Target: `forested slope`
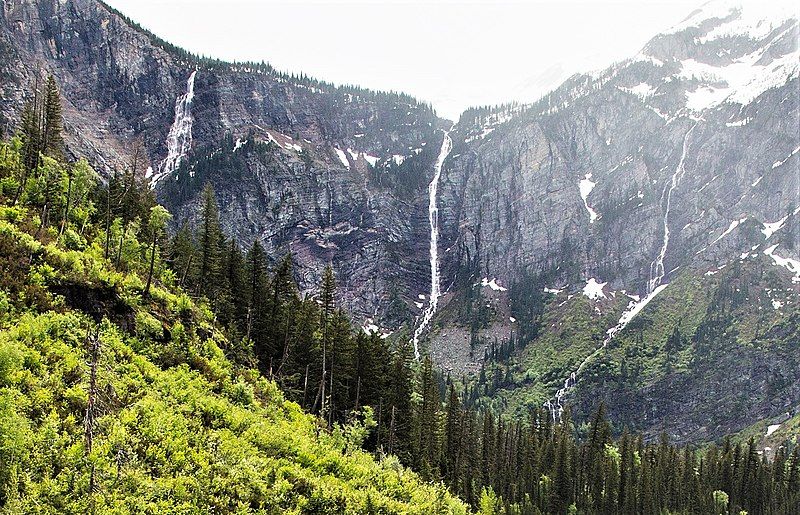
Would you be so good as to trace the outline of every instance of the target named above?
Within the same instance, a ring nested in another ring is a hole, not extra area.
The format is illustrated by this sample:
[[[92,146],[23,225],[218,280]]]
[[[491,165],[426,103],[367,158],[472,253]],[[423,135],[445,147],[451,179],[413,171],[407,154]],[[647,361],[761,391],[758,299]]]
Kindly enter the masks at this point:
[[[0,416],[0,511],[8,513],[155,513],[244,512],[281,513],[465,513],[467,507],[441,487],[425,483],[391,456],[379,461],[360,448],[374,419],[368,409],[328,428],[320,418],[304,413],[296,403],[287,400],[275,384],[247,365],[252,349],[238,348],[225,336],[207,303],[189,296],[162,256],[163,225],[169,213],[134,195],[136,188],[125,189],[128,208],[147,211],[124,224],[122,214],[106,225],[102,193],[115,210],[124,208],[96,178],[86,162],[62,163],[46,145],[24,182],[25,155],[31,144],[29,139],[0,142]],[[146,187],[137,193],[146,198]]]

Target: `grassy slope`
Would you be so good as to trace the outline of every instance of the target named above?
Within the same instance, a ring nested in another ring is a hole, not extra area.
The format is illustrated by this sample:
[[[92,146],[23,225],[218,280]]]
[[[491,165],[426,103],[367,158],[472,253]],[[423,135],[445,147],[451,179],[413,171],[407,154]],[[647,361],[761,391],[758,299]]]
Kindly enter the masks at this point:
[[[737,406],[744,394],[751,398],[748,403],[768,402],[771,394],[786,396],[786,385],[779,384],[784,371],[776,370],[765,392],[725,388],[726,372],[737,366],[737,359],[747,362],[746,373],[769,366],[773,360],[788,368],[799,359],[797,321],[800,316],[800,296],[785,272],[763,256],[757,255],[710,276],[696,270],[685,270],[619,334],[606,349],[596,352],[580,374],[578,386],[571,393],[571,404],[584,416],[592,410],[599,398],[628,399],[611,418],[641,431],[647,425],[635,405],[642,392],[667,391],[679,381],[685,387],[707,393],[719,388],[719,404],[709,396],[698,399],[697,408],[708,407],[709,431],[715,432],[717,426],[746,428],[753,420],[730,421],[734,414],[725,411]],[[597,349],[606,330],[615,324],[628,299],[619,292],[613,300],[593,302],[581,295],[568,296],[564,291],[548,301],[540,335],[512,360],[513,383],[495,393],[493,400],[484,397],[481,401],[522,417],[549,398],[581,360]],[[699,328],[713,319],[712,301],[725,288],[741,297],[734,302],[725,301],[725,312],[731,316],[725,323],[725,332],[704,349],[693,340]],[[677,326],[685,342],[669,359],[665,347],[668,337]],[[773,307],[773,300],[783,304],[780,308]]]
[[[596,305],[583,295],[563,292],[548,299],[542,323],[542,331],[535,341],[528,344],[512,363],[513,385],[497,391],[491,400],[485,398],[480,402],[516,415],[526,417],[531,409],[537,409],[563,385],[564,380],[588,356],[595,352],[601,344],[606,329],[614,325],[629,299],[620,293],[614,298]]]
[[[137,275],[118,273],[108,267],[100,247],[73,240],[71,251],[56,243],[51,230],[38,239],[32,237],[31,213],[3,207],[0,211],[0,235],[2,282],[0,293],[0,505],[0,513],[84,513],[89,509],[89,470],[95,468],[95,501],[98,513],[195,513],[204,512],[323,513],[366,512],[373,507],[387,513],[465,513],[467,508],[439,486],[426,484],[391,457],[379,462],[353,445],[355,431],[322,429],[315,418],[301,412],[297,405],[284,399],[275,385],[251,371],[236,370],[222,352],[229,344],[215,326],[210,311],[176,290],[155,288],[150,300],[142,301],[143,282]],[[86,333],[99,329],[101,346],[98,374],[98,413],[92,452],[88,454],[83,421],[87,406],[90,356]]]

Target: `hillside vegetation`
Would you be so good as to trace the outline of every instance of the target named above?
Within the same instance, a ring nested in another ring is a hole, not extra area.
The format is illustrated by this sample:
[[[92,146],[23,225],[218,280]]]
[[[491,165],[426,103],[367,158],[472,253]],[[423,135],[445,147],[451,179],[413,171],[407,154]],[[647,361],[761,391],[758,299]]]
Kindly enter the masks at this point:
[[[0,510],[6,513],[235,513],[466,513],[466,506],[440,486],[425,483],[391,456],[379,461],[360,448],[375,420],[369,409],[329,428],[317,417],[304,413],[296,403],[287,400],[273,381],[225,356],[240,353],[223,333],[206,302],[189,297],[162,258],[157,243],[168,213],[152,205],[146,225],[132,220],[125,229],[119,217],[105,230],[95,174],[83,160],[69,165],[42,153],[23,182],[27,143],[17,138],[0,143],[0,443]]]

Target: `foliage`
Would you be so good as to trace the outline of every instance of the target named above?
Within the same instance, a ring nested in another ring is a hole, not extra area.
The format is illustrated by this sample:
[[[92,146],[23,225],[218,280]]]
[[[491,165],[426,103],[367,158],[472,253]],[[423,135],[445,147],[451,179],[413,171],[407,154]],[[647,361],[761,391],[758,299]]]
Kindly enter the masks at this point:
[[[341,400],[341,423],[334,417],[330,430],[319,418],[304,413],[299,405],[285,398],[274,382],[247,366],[247,350],[239,352],[234,329],[220,326],[204,297],[193,299],[177,286],[179,273],[160,257],[173,251],[159,242],[168,214],[159,206],[148,205],[149,199],[132,180],[122,187],[98,185],[92,196],[77,179],[94,176],[85,164],[73,166],[43,157],[28,184],[37,184],[43,168],[65,179],[68,167],[78,171],[71,188],[57,188],[48,203],[65,207],[70,195],[70,210],[55,210],[47,223],[35,215],[42,207],[41,187],[28,186],[12,208],[10,196],[3,196],[0,225],[0,443],[0,513],[195,513],[201,511],[279,513],[339,512],[424,513],[466,513],[466,507],[439,486],[427,484],[391,459],[378,460],[360,448],[376,424],[370,408],[362,405],[359,415]],[[303,304],[290,289],[286,297],[298,311],[284,309],[303,322],[320,319],[312,301]],[[13,141],[0,143],[3,169],[18,171],[20,146]],[[315,341],[317,330],[305,331],[297,324],[297,341]],[[360,342],[345,323],[343,331],[342,341]],[[376,398],[364,379],[361,386],[362,399]],[[284,285],[264,282],[281,297]],[[338,374],[345,374],[344,365],[333,359]],[[145,278],[152,274],[152,284],[146,296]],[[125,206],[120,197],[141,199]],[[222,282],[224,268],[218,268],[215,280]],[[214,288],[220,297],[231,292]],[[105,212],[93,209],[97,200]]]

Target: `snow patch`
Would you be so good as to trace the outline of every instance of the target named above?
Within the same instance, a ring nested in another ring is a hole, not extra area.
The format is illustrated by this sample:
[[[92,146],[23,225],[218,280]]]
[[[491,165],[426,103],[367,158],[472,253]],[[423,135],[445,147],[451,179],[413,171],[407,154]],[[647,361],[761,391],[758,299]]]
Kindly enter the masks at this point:
[[[749,117],[744,119],[731,122],[727,122],[726,125],[728,127],[740,127],[746,125],[750,121]]]
[[[771,0],[767,2],[733,2],[729,0],[714,0],[704,4],[684,20],[662,34],[674,34],[692,28],[698,28],[709,20],[724,20],[699,39],[702,43],[726,37],[743,35],[754,41],[761,40],[788,20],[797,17],[796,5],[790,1],[782,0]]]
[[[507,291],[507,288],[500,286],[497,282],[495,278],[493,278],[490,280],[485,276],[481,281],[481,287],[490,287],[494,291]]]
[[[642,82],[630,88],[620,87],[619,89],[626,92],[631,94],[643,100],[644,100],[655,95],[656,89],[647,83],[646,82]]]
[[[339,159],[345,167],[350,168],[350,164],[347,158],[347,157],[343,151],[337,148],[334,149]]]
[[[640,300],[631,302],[623,313],[616,326],[607,331],[608,339],[609,340],[618,332],[626,327],[628,323],[646,307],[648,303],[652,301],[656,296],[668,286],[668,284],[661,284],[650,293]]]
[[[785,159],[773,163],[772,168],[773,169],[783,165],[785,163],[800,150],[800,147],[798,147],[792,151]]]
[[[377,334],[380,330],[380,328],[376,325],[374,323],[372,319],[367,319],[365,322],[364,326],[362,328],[367,335]]]
[[[788,79],[798,74],[799,67],[797,51],[777,58],[765,65],[757,64],[763,56],[763,50],[743,57],[725,66],[716,66],[690,59],[681,61],[681,70],[677,77],[701,83],[695,90],[686,92],[686,108],[696,112],[715,107],[725,102],[747,105],[767,90],[784,85]]]
[[[788,218],[788,214],[787,216],[775,222],[771,223],[763,223],[764,227],[761,231],[765,236],[767,240],[777,231],[782,228],[784,224]]]
[[[718,237],[712,242],[712,245],[720,240],[729,234],[734,230],[742,223],[748,219],[745,216],[744,218],[737,220],[732,221],[726,230]]]
[[[779,429],[781,425],[782,424],[774,424],[768,426],[765,436],[769,436]]]
[[[584,286],[583,290],[583,294],[592,300],[596,300],[599,298],[607,298],[602,289],[606,286],[607,282],[600,283],[594,278],[590,278],[586,285]]]
[[[779,245],[778,243],[762,251],[764,254],[772,258],[776,265],[783,267],[790,271],[793,275],[792,280],[793,283],[800,283],[800,261],[789,258],[784,258],[774,253]]]

